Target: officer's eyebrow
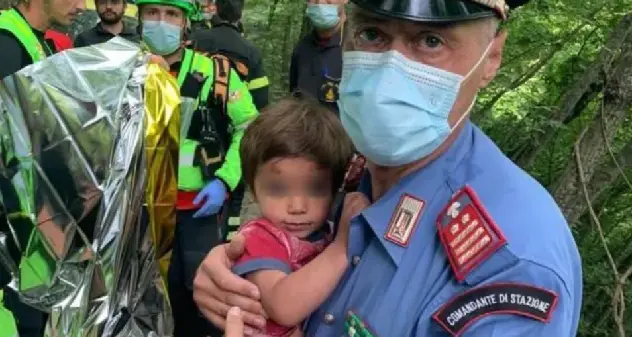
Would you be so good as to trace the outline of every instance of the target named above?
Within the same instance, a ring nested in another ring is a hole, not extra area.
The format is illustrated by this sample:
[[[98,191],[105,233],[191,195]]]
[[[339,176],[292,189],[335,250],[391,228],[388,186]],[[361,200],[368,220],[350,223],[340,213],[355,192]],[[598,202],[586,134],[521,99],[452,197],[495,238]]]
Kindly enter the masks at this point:
[[[352,11],[352,22],[355,24],[382,24],[386,23],[401,22],[398,20],[394,20],[391,18],[381,15],[365,11],[356,7],[356,9]],[[420,28],[442,30],[447,30],[452,28],[457,25],[453,22],[413,22],[414,25]]]

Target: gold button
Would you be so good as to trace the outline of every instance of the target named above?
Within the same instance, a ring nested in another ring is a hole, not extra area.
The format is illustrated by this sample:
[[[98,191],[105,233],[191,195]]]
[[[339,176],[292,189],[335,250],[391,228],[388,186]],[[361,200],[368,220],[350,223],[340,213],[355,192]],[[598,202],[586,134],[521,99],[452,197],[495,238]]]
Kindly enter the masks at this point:
[[[356,266],[360,263],[361,259],[360,256],[353,256],[352,260],[352,264],[355,266]]]
[[[325,324],[332,324],[334,322],[335,318],[331,313],[328,313],[324,315],[324,320],[323,320]]]

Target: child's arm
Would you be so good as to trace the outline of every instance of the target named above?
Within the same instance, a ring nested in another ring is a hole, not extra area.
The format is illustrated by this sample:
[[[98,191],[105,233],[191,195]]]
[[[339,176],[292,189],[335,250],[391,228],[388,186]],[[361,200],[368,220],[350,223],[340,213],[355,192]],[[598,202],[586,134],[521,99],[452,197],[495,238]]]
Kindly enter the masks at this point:
[[[284,326],[291,326],[299,324],[321,305],[335,288],[347,268],[348,262],[345,245],[334,242],[308,264],[296,271],[289,274],[276,270],[259,270],[248,275],[247,279],[256,284],[260,289],[262,305],[269,317],[277,323]]]
[[[290,275],[278,270],[260,270],[250,274],[246,277],[260,288],[261,302],[266,312],[272,320],[281,325],[288,326],[299,324],[320,306],[334,290],[348,266],[347,247],[349,227],[352,218],[359,214],[362,210],[370,206],[370,202],[363,193],[353,192],[346,195],[336,237],[333,243],[312,261]]]

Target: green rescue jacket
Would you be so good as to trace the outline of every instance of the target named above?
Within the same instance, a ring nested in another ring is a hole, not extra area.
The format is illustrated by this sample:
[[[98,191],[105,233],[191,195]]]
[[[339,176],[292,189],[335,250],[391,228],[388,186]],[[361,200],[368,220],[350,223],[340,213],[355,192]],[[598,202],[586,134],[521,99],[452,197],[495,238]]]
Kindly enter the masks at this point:
[[[238,73],[231,68],[229,76],[227,97],[226,112],[230,124],[229,129],[230,139],[229,144],[224,144],[227,148],[225,158],[221,167],[215,172],[215,176],[225,182],[231,192],[236,188],[242,176],[241,163],[239,152],[240,144],[245,130],[251,121],[255,119],[258,113],[246,84],[240,79]],[[188,74],[196,72],[200,73],[210,80],[205,81],[199,96],[200,104],[206,104],[214,91],[213,84],[215,60],[188,49],[185,49],[181,67],[177,76],[178,86],[182,86]],[[207,182],[203,180],[201,170],[192,164],[193,153],[198,141],[191,139],[182,139],[180,146],[180,161],[178,173],[178,188],[183,191],[200,191]],[[218,112],[211,110],[211,114]],[[182,160],[186,157],[191,160]]]

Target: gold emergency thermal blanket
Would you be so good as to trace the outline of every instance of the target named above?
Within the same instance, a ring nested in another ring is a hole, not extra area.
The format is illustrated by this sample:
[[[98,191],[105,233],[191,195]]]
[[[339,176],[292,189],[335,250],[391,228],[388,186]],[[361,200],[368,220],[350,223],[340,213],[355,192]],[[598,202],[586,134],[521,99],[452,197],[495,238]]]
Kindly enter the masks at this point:
[[[158,66],[150,63],[138,46],[116,37],[108,43],[66,51],[28,67],[0,82],[0,194],[10,223],[0,225],[0,262],[12,273],[10,286],[18,292],[24,303],[50,313],[45,335],[62,337],[97,336],[171,336],[172,318],[158,261],[167,259],[175,224],[176,176],[180,119],[180,98],[177,85],[171,75]]]

